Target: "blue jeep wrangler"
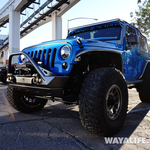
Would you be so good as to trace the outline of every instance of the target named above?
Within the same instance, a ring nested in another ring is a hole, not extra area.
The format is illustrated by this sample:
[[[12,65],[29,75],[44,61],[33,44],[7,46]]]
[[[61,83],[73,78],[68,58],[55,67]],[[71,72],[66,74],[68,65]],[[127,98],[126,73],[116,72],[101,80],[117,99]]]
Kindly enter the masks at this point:
[[[9,83],[7,91],[8,100],[13,108],[22,112],[29,113],[41,110],[47,102],[47,100],[60,100],[67,104],[79,104],[79,112],[81,121],[84,127],[89,131],[96,134],[104,136],[111,136],[120,130],[125,120],[128,103],[128,92],[127,88],[136,88],[139,93],[140,98],[142,102],[150,102],[150,57],[146,38],[141,34],[139,30],[126,22],[118,19],[82,26],[75,28],[69,29],[67,38],[62,40],[49,41],[28,47],[19,52],[10,55],[9,60],[7,79]]]

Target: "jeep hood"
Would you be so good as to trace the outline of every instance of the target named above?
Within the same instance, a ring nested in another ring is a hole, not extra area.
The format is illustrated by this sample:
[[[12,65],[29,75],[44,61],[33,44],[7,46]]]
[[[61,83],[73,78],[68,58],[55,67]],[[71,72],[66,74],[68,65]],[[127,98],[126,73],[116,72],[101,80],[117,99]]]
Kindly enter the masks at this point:
[[[111,49],[121,49],[122,47],[122,45],[117,43],[106,42],[102,41],[94,40],[80,40],[83,46],[83,47],[87,48],[85,47],[94,47],[98,48],[99,47]],[[62,39],[60,40],[54,40],[40,43],[40,44],[35,45],[28,47],[24,49],[22,50],[24,50],[35,47],[39,47],[53,44],[55,45],[57,44],[61,44],[62,42],[62,45],[65,45],[65,43],[68,43],[72,45],[73,46],[79,46],[79,44],[76,39]]]

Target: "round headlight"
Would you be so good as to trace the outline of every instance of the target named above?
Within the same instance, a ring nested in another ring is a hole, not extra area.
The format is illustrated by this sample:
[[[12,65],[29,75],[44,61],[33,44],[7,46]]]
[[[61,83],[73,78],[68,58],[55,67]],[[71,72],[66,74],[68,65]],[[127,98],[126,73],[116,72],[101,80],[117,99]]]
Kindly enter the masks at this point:
[[[67,59],[70,55],[71,50],[69,46],[67,45],[66,45],[62,47],[61,50],[61,56],[63,59]]]
[[[25,58],[25,56],[23,55],[21,55],[21,61],[24,62]]]

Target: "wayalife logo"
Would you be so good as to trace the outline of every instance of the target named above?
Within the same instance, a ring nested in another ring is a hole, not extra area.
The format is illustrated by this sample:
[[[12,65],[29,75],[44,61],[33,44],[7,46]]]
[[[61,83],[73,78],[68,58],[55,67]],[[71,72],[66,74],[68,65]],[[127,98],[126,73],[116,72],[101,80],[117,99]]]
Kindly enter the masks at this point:
[[[130,138],[124,137],[105,137],[104,140],[105,138],[105,143],[108,144],[125,144],[126,143],[131,144],[135,144],[140,143],[145,144],[150,143],[150,139],[139,137],[140,138],[136,138],[128,137]]]

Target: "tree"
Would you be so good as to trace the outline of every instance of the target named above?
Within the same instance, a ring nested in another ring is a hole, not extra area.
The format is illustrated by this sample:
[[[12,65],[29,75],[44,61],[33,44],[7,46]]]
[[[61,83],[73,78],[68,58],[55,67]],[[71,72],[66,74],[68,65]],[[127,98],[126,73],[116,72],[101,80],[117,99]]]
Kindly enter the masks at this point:
[[[150,44],[148,44],[148,48],[150,52]]]
[[[132,23],[131,24],[139,29],[145,36],[150,37],[150,0],[138,0],[138,7],[139,9],[134,12],[136,13],[131,12],[130,15],[132,19]]]
[[[131,19],[132,17],[132,22],[131,24],[139,29],[141,32],[142,33],[146,36],[147,36],[148,41],[150,41],[150,39],[148,39],[150,36],[150,0],[139,0],[137,1],[138,7],[140,9],[136,10],[135,9],[135,13],[131,12],[130,15]],[[148,44],[148,47],[150,51],[150,44]]]

